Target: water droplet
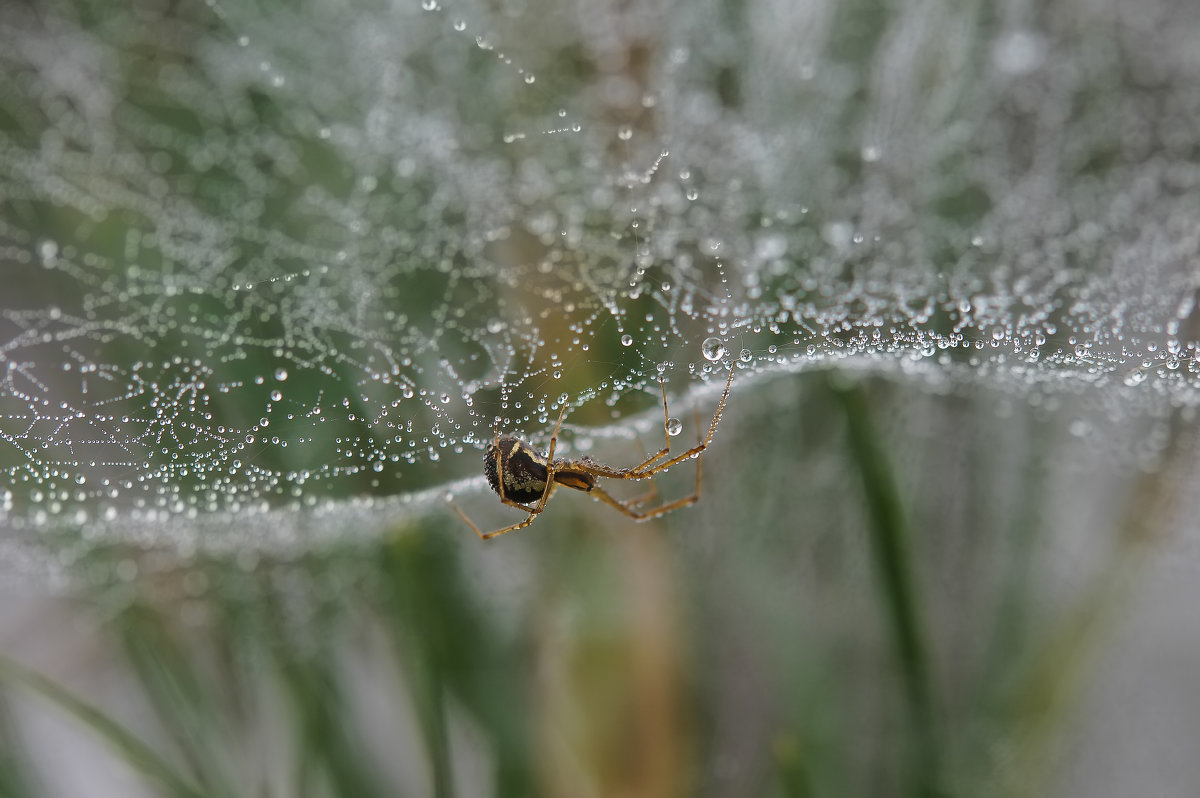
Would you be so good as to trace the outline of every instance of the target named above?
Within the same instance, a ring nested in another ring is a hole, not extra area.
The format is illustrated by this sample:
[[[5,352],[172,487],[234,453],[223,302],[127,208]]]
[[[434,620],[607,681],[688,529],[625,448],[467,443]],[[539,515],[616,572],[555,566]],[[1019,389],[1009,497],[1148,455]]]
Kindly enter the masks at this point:
[[[993,63],[1000,71],[1015,75],[1024,75],[1034,71],[1041,65],[1045,57],[1047,48],[1041,36],[1029,31],[1017,30],[1000,39],[993,48],[992,57]]]
[[[672,437],[679,435],[683,426],[681,420],[673,417],[666,420],[666,434]]]
[[[752,352],[748,349],[742,349],[739,356],[740,361],[744,363],[750,363],[753,357]]]
[[[721,359],[725,353],[725,349],[721,339],[714,337],[709,337],[702,342],[701,350],[704,358],[710,361],[715,362]]]
[[[632,336],[628,334],[621,335],[620,341],[621,345],[627,347],[633,344],[633,340]]]

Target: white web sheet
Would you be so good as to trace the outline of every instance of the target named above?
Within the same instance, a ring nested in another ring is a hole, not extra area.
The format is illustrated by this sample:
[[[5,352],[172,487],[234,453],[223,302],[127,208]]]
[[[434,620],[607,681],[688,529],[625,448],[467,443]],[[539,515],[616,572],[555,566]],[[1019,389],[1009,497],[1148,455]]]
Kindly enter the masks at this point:
[[[1017,394],[1069,391],[1114,414],[1197,404],[1197,333],[1200,64],[1186,52],[1192,13],[1164,5],[1154,30],[1133,28],[1084,2],[1061,2],[1071,20],[997,19],[959,3],[905,3],[886,19],[864,20],[834,1],[717,11],[705,4],[580,11],[553,4],[359,3],[311,0],[298,9],[143,4],[135,11],[67,1],[12,7],[0,23],[0,210],[0,510],[12,525],[87,524],[107,535],[106,520],[137,518],[162,531],[164,520],[310,509],[355,498],[392,511],[397,497],[433,497],[478,468],[476,453],[497,427],[543,439],[565,403],[571,429],[593,437],[654,418],[660,378],[681,409],[733,363],[749,374],[837,365],[908,376],[935,385],[987,382]]]

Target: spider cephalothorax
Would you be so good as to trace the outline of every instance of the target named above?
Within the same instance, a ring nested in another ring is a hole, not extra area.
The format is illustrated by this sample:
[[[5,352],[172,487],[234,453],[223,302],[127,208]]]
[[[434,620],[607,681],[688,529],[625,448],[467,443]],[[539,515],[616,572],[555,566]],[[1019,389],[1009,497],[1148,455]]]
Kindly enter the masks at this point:
[[[555,488],[559,485],[588,493],[638,521],[646,520],[696,502],[700,498],[701,480],[701,456],[711,441],[728,398],[734,372],[731,368],[720,400],[705,438],[699,439],[695,446],[680,454],[671,457],[670,440],[673,420],[669,418],[665,385],[662,389],[666,446],[634,467],[617,468],[604,465],[588,458],[555,460],[554,456],[559,432],[565,412],[565,405],[550,440],[549,451],[545,456],[518,438],[496,434],[484,453],[484,472],[490,486],[504,504],[525,510],[528,514],[523,521],[485,534],[455,505],[456,511],[481,538],[485,540],[529,525],[544,509]],[[646,511],[637,509],[647,498],[623,502],[609,494],[597,485],[597,478],[646,480],[693,456],[696,460],[696,488],[692,494]],[[677,431],[678,421],[673,421]]]

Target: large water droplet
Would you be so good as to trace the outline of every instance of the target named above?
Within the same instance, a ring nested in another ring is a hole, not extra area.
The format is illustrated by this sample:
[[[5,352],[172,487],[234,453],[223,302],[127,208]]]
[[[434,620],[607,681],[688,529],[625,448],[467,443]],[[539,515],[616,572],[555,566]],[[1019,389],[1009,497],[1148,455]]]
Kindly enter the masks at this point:
[[[704,358],[710,361],[715,362],[721,359],[725,353],[725,349],[721,339],[714,337],[709,337],[702,342],[701,350]]]

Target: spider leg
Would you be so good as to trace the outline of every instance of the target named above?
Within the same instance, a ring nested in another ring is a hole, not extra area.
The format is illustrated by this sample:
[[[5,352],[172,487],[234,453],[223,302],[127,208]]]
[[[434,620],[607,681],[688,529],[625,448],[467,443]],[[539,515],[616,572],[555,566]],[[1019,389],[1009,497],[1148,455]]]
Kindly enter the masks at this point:
[[[676,456],[650,466],[643,466],[630,470],[628,474],[618,478],[637,479],[645,479],[676,464],[701,453],[705,450],[711,441],[719,422],[728,398],[735,370],[731,367],[730,372],[719,403],[715,412],[707,434],[704,439],[695,446]]]
[[[486,539],[484,534],[479,528],[456,503],[451,503],[451,506],[459,516],[477,535],[481,539]]]
[[[632,471],[639,471],[648,467],[670,453],[669,415],[665,380],[660,379],[660,385],[662,392],[662,404],[664,412],[664,427],[665,447],[630,469]]]
[[[488,540],[494,537],[529,526],[536,517],[537,513],[531,513],[522,521],[506,527],[486,533],[482,532],[477,525],[473,523],[461,509],[456,506],[454,508],[461,518],[468,524],[481,540]]]
[[[669,448],[661,450],[635,466],[628,470],[632,471],[638,471],[646,468],[669,454]]]
[[[623,502],[602,489],[598,487],[593,489],[590,494],[629,517],[639,522],[648,520],[695,503],[700,499],[700,484],[698,480],[696,491],[689,495],[672,501],[650,510],[638,510],[629,502]]]
[[[650,467],[670,453],[671,444],[669,428],[670,421],[665,381],[660,381],[662,392],[662,404],[664,412],[664,432],[665,446],[643,461],[625,470],[632,473],[640,472]],[[699,423],[697,419],[697,428]]]
[[[482,540],[486,540],[508,532],[523,528],[531,524],[536,517],[542,510],[536,506],[525,505],[505,498],[500,498],[503,504],[523,510],[528,513],[527,517],[522,521],[501,529],[486,533],[482,532],[479,528],[456,503],[451,502],[451,506],[460,517],[477,535]],[[549,492],[553,492],[555,486],[551,485]]]
[[[625,504],[630,507],[638,507],[646,504],[656,499],[660,495],[655,481],[652,478],[649,482],[649,490],[643,494],[624,500]]]
[[[503,474],[499,446],[499,428],[497,419],[494,425],[494,434],[492,447],[495,454],[495,467],[499,484],[498,492],[502,503],[520,506],[504,497]],[[477,535],[482,540],[486,540],[487,536],[479,528],[456,503],[450,502],[451,506],[460,517]]]
[[[660,495],[655,481],[650,479],[649,490],[643,494],[624,500],[629,507],[637,507],[648,503],[654,500]],[[669,454],[670,448],[669,432],[666,440],[667,446],[629,470],[642,469]],[[664,384],[663,391],[664,415],[666,418],[666,393]],[[664,421],[664,432],[668,422]]]
[[[530,518],[543,511],[555,487],[554,476],[556,470],[554,458],[558,434],[564,417],[566,408],[565,403],[560,411],[560,415],[551,438],[546,460],[547,466],[546,484],[542,495],[534,509]]]
[[[524,528],[530,525],[536,517],[536,512],[520,522],[504,528],[480,535],[481,540],[489,540],[500,535],[513,531]]]
[[[636,509],[642,504],[659,495],[654,480],[647,476],[636,476],[628,478],[641,479],[650,479],[651,491],[646,495],[622,501],[596,486],[592,490],[590,494],[638,522],[654,518],[699,501],[702,491],[702,456],[696,456],[695,487],[693,493],[649,510]],[[697,432],[699,442],[699,419],[697,418]]]

